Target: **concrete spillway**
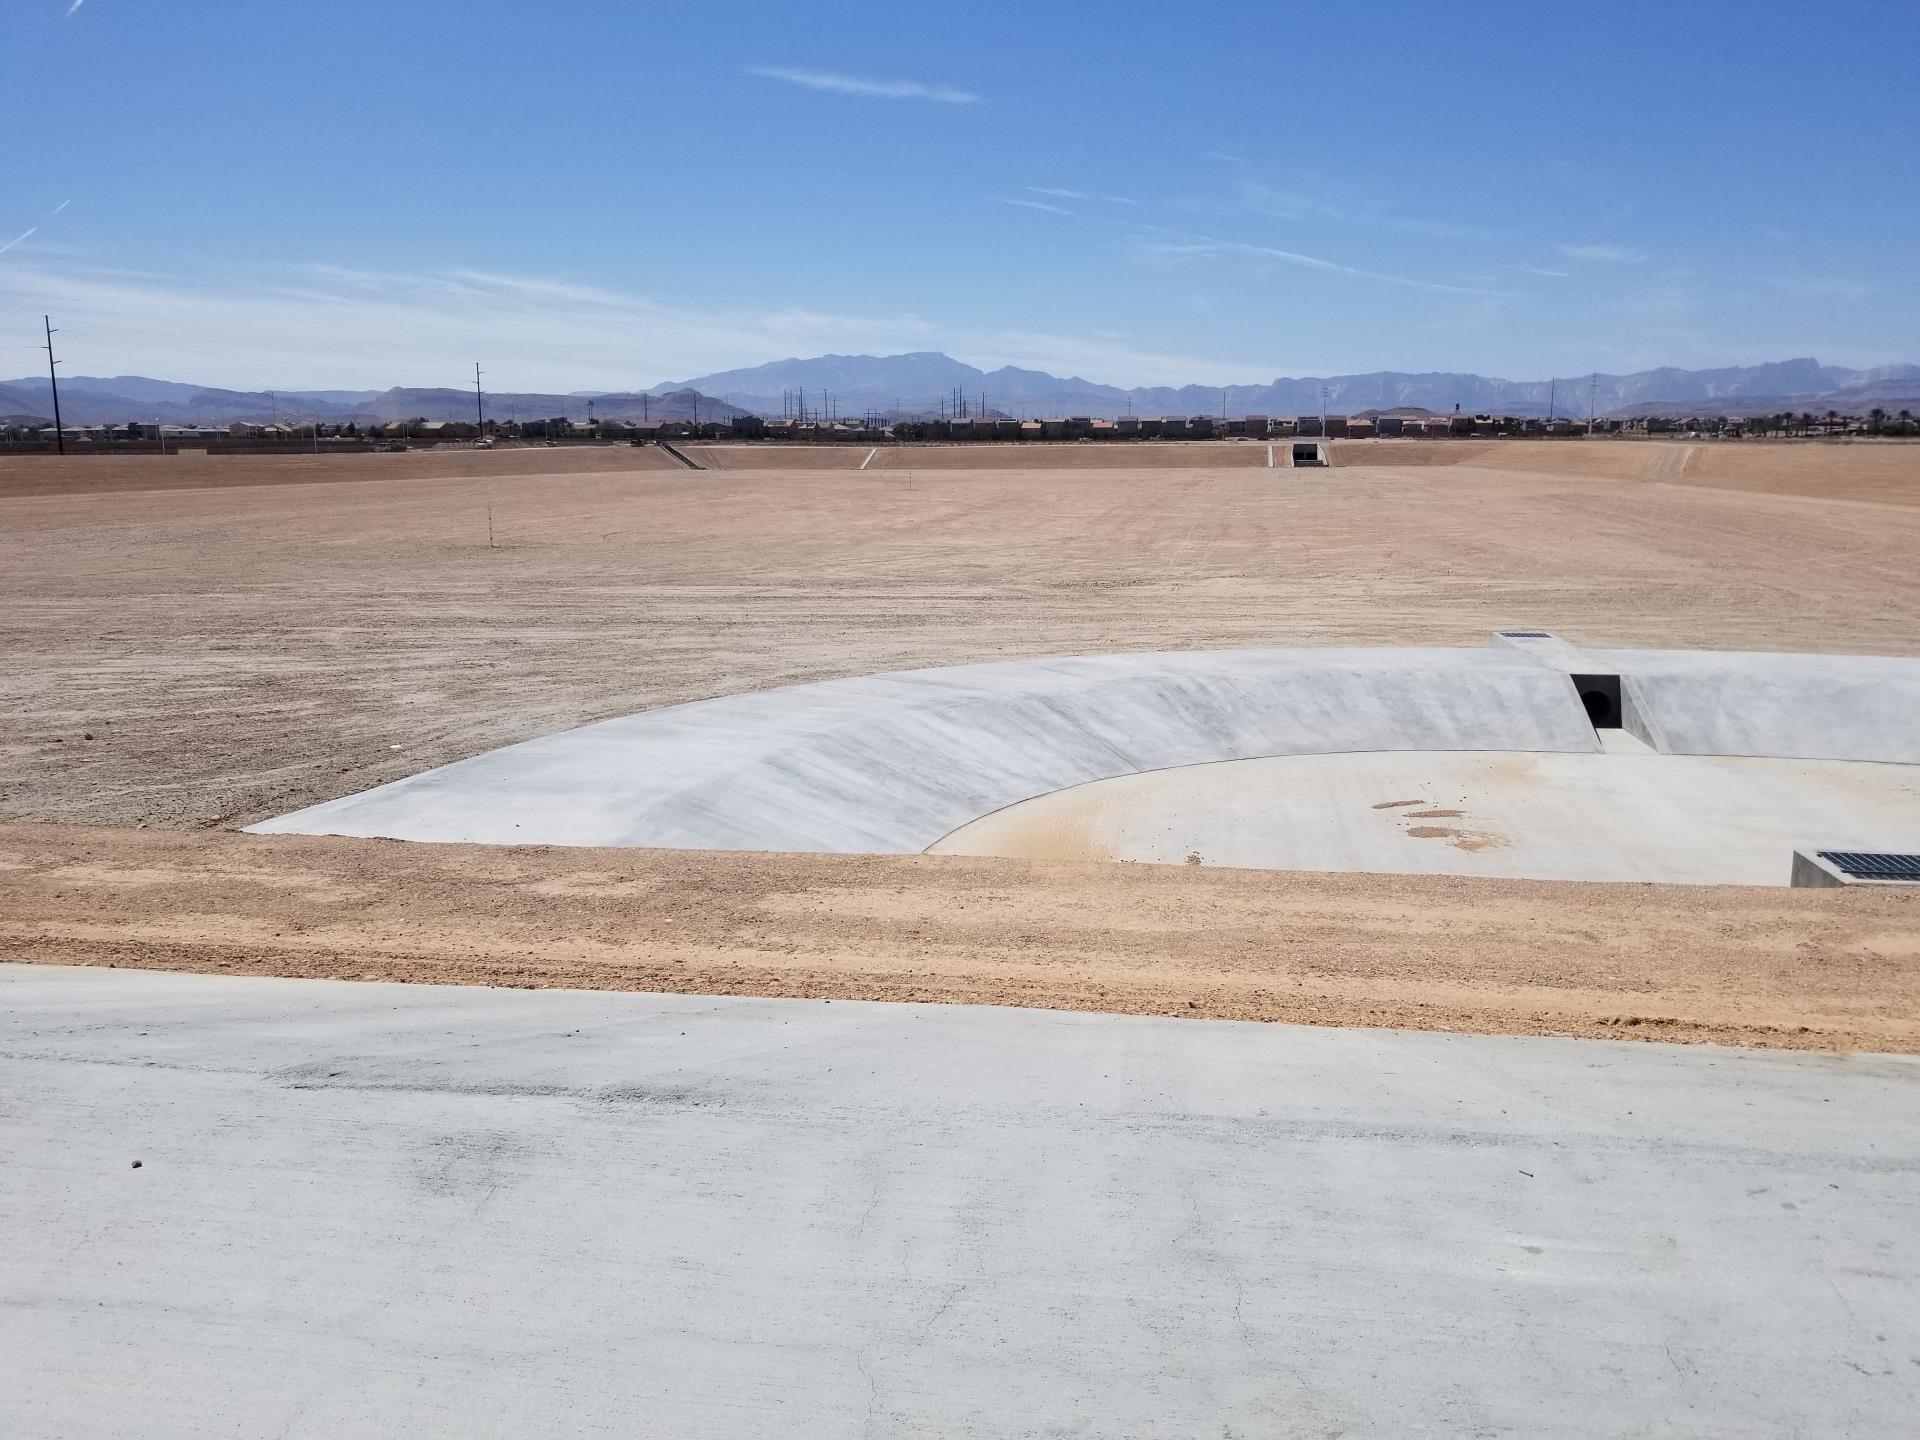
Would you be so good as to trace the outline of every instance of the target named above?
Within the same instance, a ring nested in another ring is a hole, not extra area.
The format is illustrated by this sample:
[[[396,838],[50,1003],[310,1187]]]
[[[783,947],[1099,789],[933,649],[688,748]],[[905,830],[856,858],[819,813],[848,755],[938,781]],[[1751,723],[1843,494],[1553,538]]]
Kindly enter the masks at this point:
[[[1281,649],[1065,657],[884,674],[687,703],[529,741],[251,827],[260,832],[357,835],[439,841],[915,854],[992,812],[1096,781],[1228,760],[1385,752],[1516,752],[1598,756],[1609,723],[1657,754],[1920,763],[1920,662],[1866,657],[1576,650],[1548,636],[1521,635],[1488,649]]]

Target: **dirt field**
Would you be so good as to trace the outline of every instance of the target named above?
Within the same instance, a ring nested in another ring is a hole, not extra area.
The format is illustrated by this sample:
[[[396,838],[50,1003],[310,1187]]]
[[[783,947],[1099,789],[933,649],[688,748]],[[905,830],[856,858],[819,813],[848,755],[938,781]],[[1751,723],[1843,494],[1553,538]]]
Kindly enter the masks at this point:
[[[626,449],[269,459],[5,460],[0,466],[0,820],[205,829],[242,824],[540,733],[683,699],[878,670],[1056,653],[1275,644],[1482,644],[1493,629],[1537,624],[1590,643],[1920,653],[1920,447],[1460,444],[1453,464],[1356,464],[1397,452],[1383,441],[1324,471],[1265,470],[1264,446],[1128,447],[1131,464],[1085,469],[1085,446],[986,462],[975,451],[883,450],[869,470],[749,468],[690,472],[657,452]],[[980,981],[998,997],[1141,1008],[1043,953],[1067,909],[1198,881],[1130,867],[1070,883],[1033,870],[991,927],[945,952],[1050,969],[1048,985]],[[1580,899],[1609,948],[1649,963],[1693,952],[1708,930],[1733,966],[1756,904],[1775,914],[1783,898],[1739,899],[1698,933],[1662,929],[1674,900],[1603,887]],[[1562,947],[1516,921],[1503,942],[1463,930],[1463,943],[1506,946],[1563,988],[1589,973],[1588,949]],[[940,890],[944,862],[871,863],[871,885],[906,899]],[[1345,957],[1343,882],[1319,881],[1316,955]],[[1425,950],[1418,924],[1390,942],[1360,906],[1352,934],[1412,964]],[[1431,1012],[1507,1028],[1526,1007],[1478,997]],[[123,869],[157,836],[131,830],[88,842]],[[210,855],[282,855],[264,841],[203,833]],[[1847,1004],[1912,1006],[1875,971]],[[1681,1000],[1645,973],[1639,1013],[1665,1014]],[[0,919],[22,916],[19,871],[0,877]],[[780,858],[724,863],[824,875],[823,861]],[[634,857],[628,863],[676,876],[699,858]],[[9,954],[49,959],[47,943],[15,928]],[[1911,911],[1886,909],[1886,935],[1912,937]],[[1462,913],[1495,901],[1472,888],[1447,892]],[[488,914],[480,884],[448,893]],[[1422,912],[1428,901],[1396,890],[1398,914]],[[444,860],[482,876],[494,860]],[[175,952],[193,922],[176,906]],[[1190,468],[1137,468],[1162,453]],[[542,921],[569,935],[566,904]],[[1829,1016],[1809,1033],[1854,1034]],[[30,825],[7,840],[33,854]]]

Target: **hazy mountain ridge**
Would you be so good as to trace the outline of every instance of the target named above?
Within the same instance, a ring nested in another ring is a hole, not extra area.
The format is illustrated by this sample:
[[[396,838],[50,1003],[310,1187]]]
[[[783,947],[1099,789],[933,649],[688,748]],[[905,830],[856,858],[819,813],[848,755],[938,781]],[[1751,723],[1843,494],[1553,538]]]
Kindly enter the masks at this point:
[[[84,425],[156,421],[169,424],[215,425],[316,420],[331,424],[369,424],[399,419],[472,420],[476,410],[471,389],[396,387],[383,391],[243,392],[140,377],[74,377],[60,382],[60,410],[64,423]],[[707,395],[681,388],[666,393],[622,392],[595,395],[590,412],[601,419],[689,419],[728,418],[740,412]],[[541,393],[485,393],[485,414],[494,419],[588,418],[589,400],[576,396]],[[52,404],[48,380],[30,378],[0,383],[0,418],[51,420]]]
[[[1827,366],[1807,357],[1752,366],[1689,370],[1667,367],[1624,375],[1517,381],[1453,372],[1395,372],[1277,379],[1265,384],[1125,388],[1011,366],[985,371],[935,351],[899,355],[793,358],[639,390],[593,393],[590,413],[604,419],[724,419],[740,413],[785,414],[787,395],[801,393],[810,413],[830,402],[835,413],[930,414],[960,390],[969,406],[1027,415],[1312,414],[1324,405],[1335,414],[1419,406],[1430,411],[1535,415],[1628,414],[1741,413],[1920,409],[1920,365],[1902,364],[1862,370]],[[80,425],[136,420],[183,424],[312,420],[369,423],[398,419],[465,420],[474,416],[473,392],[459,388],[247,392],[137,376],[72,376],[61,383],[62,418]],[[497,419],[588,418],[589,397],[581,393],[487,392],[485,413]],[[0,417],[49,418],[52,406],[45,377],[0,382]]]
[[[1822,365],[1812,358],[1692,371],[1670,367],[1623,375],[1516,381],[1455,372],[1377,372],[1361,375],[1282,377],[1266,384],[1124,388],[1011,367],[986,372],[934,351],[887,357],[828,355],[694,377],[679,383],[731,396],[735,403],[765,413],[781,413],[782,392],[805,389],[810,409],[826,394],[841,414],[872,408],[923,412],[960,388],[975,406],[983,393],[989,409],[1011,412],[1091,415],[1220,413],[1309,414],[1325,406],[1336,414],[1416,405],[1442,413],[1453,410],[1529,415],[1585,415],[1590,404],[1600,414],[1628,413],[1649,405],[1741,410],[1791,399],[1807,408],[1847,408],[1853,387],[1873,385],[1872,397],[1860,396],[1863,407],[1893,398],[1920,404],[1920,365],[1903,364],[1867,371]]]

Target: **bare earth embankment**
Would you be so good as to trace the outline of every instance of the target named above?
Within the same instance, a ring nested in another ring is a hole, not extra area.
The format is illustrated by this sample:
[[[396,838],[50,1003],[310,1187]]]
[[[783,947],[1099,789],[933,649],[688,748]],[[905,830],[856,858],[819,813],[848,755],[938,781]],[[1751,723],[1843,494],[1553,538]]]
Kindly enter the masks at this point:
[[[1327,471],[1266,470],[1247,447],[1219,447],[1220,464],[1167,470],[1085,462],[924,460],[882,451],[869,469],[777,470],[778,454],[728,451],[724,470],[690,472],[653,451],[526,451],[416,456],[0,463],[0,823],[0,939],[6,957],[476,981],[952,999],[1371,1023],[1913,1048],[1913,910],[1898,897],[1287,876],[983,861],[492,851],[232,836],[227,828],[542,733],[679,700],[877,670],[1060,653],[1259,645],[1484,643],[1492,629],[1536,624],[1589,643],[1920,654],[1920,447],[1490,446],[1427,465],[1383,442]]]
[[[13,960],[315,977],[1018,1005],[1319,1024],[1640,1038],[1782,1047],[1920,1052],[1920,894],[1592,885],[939,858],[454,846],[223,833],[0,827],[0,948]]]

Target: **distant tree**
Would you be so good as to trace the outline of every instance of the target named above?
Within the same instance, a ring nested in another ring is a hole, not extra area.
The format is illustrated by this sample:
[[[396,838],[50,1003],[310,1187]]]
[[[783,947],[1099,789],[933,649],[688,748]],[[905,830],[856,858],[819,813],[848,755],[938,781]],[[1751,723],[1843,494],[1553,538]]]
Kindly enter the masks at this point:
[[[1882,407],[1874,407],[1869,412],[1868,418],[1870,431],[1877,434],[1883,429],[1888,414]]]

